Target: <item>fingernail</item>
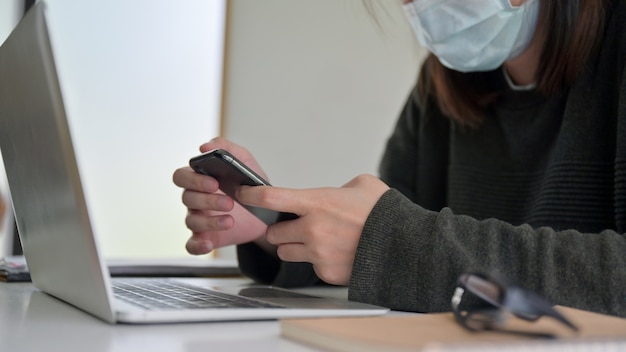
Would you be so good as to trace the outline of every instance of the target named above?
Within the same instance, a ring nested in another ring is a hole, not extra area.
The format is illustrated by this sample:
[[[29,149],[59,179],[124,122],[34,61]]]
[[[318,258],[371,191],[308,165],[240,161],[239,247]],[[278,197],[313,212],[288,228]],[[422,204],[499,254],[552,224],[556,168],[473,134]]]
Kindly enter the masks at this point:
[[[229,217],[227,216],[222,216],[218,218],[218,226],[223,230],[229,229],[231,225],[230,221],[231,221]]]
[[[213,249],[213,244],[209,241],[205,241],[204,244],[205,250],[206,248],[206,253],[211,252]]]
[[[230,203],[229,199],[225,198],[226,197],[222,197],[218,200],[217,204],[219,209],[217,210],[226,211],[230,210],[229,205],[230,207]]]

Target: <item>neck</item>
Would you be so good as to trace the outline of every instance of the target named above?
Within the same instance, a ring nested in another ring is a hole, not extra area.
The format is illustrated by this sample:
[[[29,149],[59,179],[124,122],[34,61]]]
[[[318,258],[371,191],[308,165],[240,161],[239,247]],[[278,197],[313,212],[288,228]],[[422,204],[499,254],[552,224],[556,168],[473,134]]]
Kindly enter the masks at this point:
[[[541,55],[543,49],[544,37],[543,32],[538,25],[535,34],[528,47],[522,54],[515,58],[505,62],[504,66],[513,82],[517,85],[523,86],[535,83],[537,79],[536,75]]]

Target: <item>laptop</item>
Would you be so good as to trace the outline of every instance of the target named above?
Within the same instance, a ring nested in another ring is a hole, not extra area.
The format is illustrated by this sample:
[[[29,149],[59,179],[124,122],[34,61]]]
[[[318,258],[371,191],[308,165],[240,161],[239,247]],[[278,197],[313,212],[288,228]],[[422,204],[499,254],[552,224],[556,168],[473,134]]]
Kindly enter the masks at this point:
[[[0,48],[0,145],[20,237],[33,284],[42,291],[111,323],[151,323],[277,319],[291,317],[383,315],[388,309],[345,300],[316,297],[267,286],[241,286],[209,287],[199,282],[174,278],[112,278],[100,253],[81,185],[81,177],[76,161],[45,20],[45,4],[39,1],[24,17]]]

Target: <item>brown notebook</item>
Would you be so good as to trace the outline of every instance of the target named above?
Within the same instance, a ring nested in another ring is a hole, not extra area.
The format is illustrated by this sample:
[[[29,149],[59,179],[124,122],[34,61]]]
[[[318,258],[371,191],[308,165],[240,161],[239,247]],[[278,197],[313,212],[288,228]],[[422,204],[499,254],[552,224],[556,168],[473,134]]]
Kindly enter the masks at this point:
[[[286,338],[305,343],[325,350],[340,351],[434,351],[457,350],[502,350],[509,347],[516,350],[521,347],[537,352],[544,350],[561,351],[571,346],[576,348],[587,347],[604,351],[608,349],[626,351],[626,319],[619,318],[565,307],[556,308],[578,326],[580,330],[576,334],[548,317],[533,323],[517,320],[507,323],[507,328],[553,334],[558,337],[554,339],[537,338],[491,331],[472,333],[459,326],[451,313],[352,318],[291,319],[281,321],[281,334]]]

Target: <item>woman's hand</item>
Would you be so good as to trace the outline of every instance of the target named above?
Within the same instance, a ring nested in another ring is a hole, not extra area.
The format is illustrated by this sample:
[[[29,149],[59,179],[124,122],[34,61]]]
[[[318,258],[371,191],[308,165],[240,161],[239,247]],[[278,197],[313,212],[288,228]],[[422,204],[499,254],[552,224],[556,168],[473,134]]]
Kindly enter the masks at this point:
[[[254,186],[243,186],[238,189],[237,197],[242,203],[274,210],[299,214],[299,219],[277,223],[268,227],[266,238],[268,242],[277,246],[277,254],[283,261],[312,263],[317,275],[328,284],[347,285],[350,278],[357,246],[366,220],[377,201],[389,187],[376,177],[369,175],[362,175],[355,178],[340,188],[327,188],[298,190],[274,187]]]
[[[175,171],[173,175],[173,182],[184,190],[182,198],[184,204],[188,209],[186,220],[187,227],[193,232],[186,245],[187,251],[192,254],[205,254],[216,248],[253,241],[264,242],[262,236],[266,233],[267,226],[230,197],[218,191],[220,185],[214,178],[194,172],[190,167],[183,167]],[[215,149],[224,149],[228,151],[260,175],[266,178],[260,167],[248,150],[223,138],[217,138],[200,146],[200,151],[204,152]]]

